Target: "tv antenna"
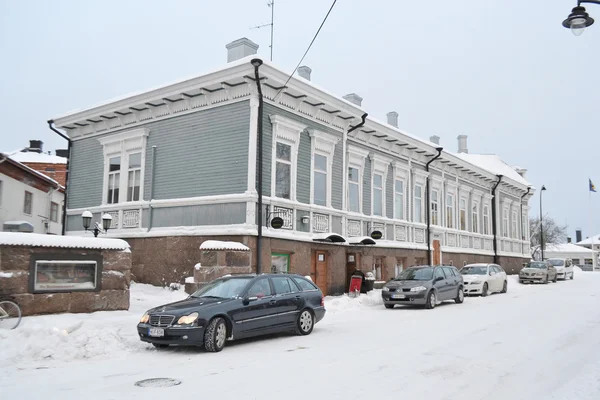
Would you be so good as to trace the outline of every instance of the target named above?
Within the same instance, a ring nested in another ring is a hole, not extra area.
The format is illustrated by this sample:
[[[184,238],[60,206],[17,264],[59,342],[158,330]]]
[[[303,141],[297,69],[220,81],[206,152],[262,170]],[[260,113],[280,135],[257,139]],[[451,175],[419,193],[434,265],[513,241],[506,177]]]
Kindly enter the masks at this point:
[[[273,43],[274,21],[274,6],[275,0],[268,0],[267,5],[267,6],[271,8],[271,22],[267,24],[260,25],[252,27],[251,29],[259,29],[265,27],[270,26],[270,61],[274,60],[273,59]]]

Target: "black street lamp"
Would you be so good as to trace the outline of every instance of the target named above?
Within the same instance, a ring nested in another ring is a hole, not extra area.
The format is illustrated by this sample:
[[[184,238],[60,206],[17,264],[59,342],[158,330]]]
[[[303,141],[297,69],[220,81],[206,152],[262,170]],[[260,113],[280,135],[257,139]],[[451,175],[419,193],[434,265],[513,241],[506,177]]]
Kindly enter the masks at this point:
[[[585,8],[581,6],[581,3],[587,3],[600,4],[600,0],[578,0],[577,6],[573,8],[571,13],[568,18],[563,21],[562,25],[566,28],[570,29],[572,33],[576,36],[581,35],[585,29],[590,26],[594,23],[594,19],[589,16]]]
[[[83,226],[86,231],[90,230],[96,238],[100,232],[106,233],[110,228],[112,221],[111,215],[107,214],[102,215],[102,229],[97,222],[94,224],[94,228],[90,229],[91,222],[93,217],[92,213],[88,211],[84,211],[82,214]]]
[[[543,213],[542,204],[543,192],[547,190],[543,184],[540,193],[540,239],[541,257],[541,261],[545,260],[544,259],[544,245],[543,224]]]

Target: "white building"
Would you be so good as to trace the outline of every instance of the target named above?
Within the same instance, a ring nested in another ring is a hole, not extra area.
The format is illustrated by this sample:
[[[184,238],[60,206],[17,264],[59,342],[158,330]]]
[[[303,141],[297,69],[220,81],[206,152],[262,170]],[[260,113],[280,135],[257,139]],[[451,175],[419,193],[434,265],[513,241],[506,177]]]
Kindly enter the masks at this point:
[[[13,224],[27,222],[33,226],[33,232],[45,234],[62,234],[62,210],[64,198],[64,187],[54,180],[35,170],[0,153],[0,230],[5,230],[5,224]]]
[[[544,258],[570,258],[575,265],[588,264],[588,265],[593,264],[595,269],[597,266],[597,252],[581,246],[570,243],[565,243],[563,244],[547,245],[544,252]],[[596,257],[592,256],[596,253]]]

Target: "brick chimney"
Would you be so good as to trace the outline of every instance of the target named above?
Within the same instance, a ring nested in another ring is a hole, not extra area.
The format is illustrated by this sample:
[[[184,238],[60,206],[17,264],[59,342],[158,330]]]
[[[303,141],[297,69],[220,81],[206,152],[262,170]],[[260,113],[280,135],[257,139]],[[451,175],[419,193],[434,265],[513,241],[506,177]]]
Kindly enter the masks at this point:
[[[431,137],[430,135],[430,141],[435,144],[439,145],[440,139],[440,137],[436,135],[432,135]]]
[[[238,60],[248,56],[257,54],[257,52],[259,45],[244,37],[232,42],[226,45],[227,53],[227,62],[230,62]]]
[[[43,147],[43,142],[40,140],[29,140],[30,144],[27,150],[27,151],[31,152],[42,153]]]
[[[467,135],[460,135],[457,137],[458,141],[458,153],[468,153],[467,142]]]
[[[360,107],[362,103],[363,98],[357,94],[355,93],[351,93],[344,96],[342,98]]]
[[[398,128],[398,113],[394,111],[393,111],[386,113],[387,117],[387,123],[397,128]]]
[[[55,152],[56,156],[67,158],[68,158],[68,149],[56,149]]]
[[[299,76],[309,81],[311,80],[311,75],[312,69],[307,66],[300,66],[297,71]]]

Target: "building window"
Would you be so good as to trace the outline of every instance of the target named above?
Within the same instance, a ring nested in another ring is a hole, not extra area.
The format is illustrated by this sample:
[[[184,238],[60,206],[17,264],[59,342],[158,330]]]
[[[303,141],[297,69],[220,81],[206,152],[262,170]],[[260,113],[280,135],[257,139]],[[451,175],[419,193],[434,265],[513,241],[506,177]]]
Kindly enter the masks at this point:
[[[348,207],[349,211],[354,212],[359,212],[360,208],[360,197],[359,174],[359,169],[352,167],[348,167]]]
[[[422,194],[422,186],[418,184],[414,186],[414,222],[416,222],[421,223],[423,219],[422,214],[422,201],[423,203]]]
[[[572,260],[572,264],[575,265],[579,265],[580,261],[581,260],[577,258],[573,258]]]
[[[527,233],[527,214],[525,213],[523,213],[521,217],[521,232],[522,240],[528,240],[526,239]]]
[[[129,155],[129,158],[128,165],[129,163],[128,174],[127,201],[140,201],[140,192],[141,170],[141,153],[134,153]]]
[[[396,263],[394,271],[394,277],[396,277],[404,270],[404,266],[405,260],[406,259],[397,257],[396,259]]]
[[[504,209],[503,211],[502,226],[502,236],[505,237],[509,237],[509,233],[508,229],[509,229],[508,219],[508,209]]]
[[[292,146],[283,143],[277,142],[276,147],[276,173],[275,192],[275,196],[280,198],[291,199],[291,179],[292,159],[291,161],[292,153]]]
[[[454,198],[453,194],[447,194],[446,199],[446,227],[449,228],[454,229]]]
[[[434,226],[439,224],[439,194],[438,190],[432,190],[431,193],[431,222]]]
[[[319,154],[314,154],[314,171],[313,182],[314,200],[314,204],[325,206],[327,205],[327,181],[328,177],[327,168],[328,161],[327,157]]]
[[[489,208],[486,204],[483,209],[483,232],[485,235],[489,235],[490,234],[489,230]]]
[[[404,219],[404,181],[397,179],[395,182],[395,207],[394,214],[396,219]]]
[[[375,257],[374,259],[373,272],[374,275],[376,280],[382,280],[383,278],[383,270],[384,266],[383,257]]]
[[[460,199],[459,211],[460,215],[459,214],[460,222],[460,230],[464,230],[463,231],[467,230],[467,214],[466,199]]]
[[[518,238],[518,234],[517,227],[518,226],[517,219],[517,212],[513,210],[512,215],[511,223],[512,229],[512,237],[513,239],[517,239]]]
[[[32,209],[33,195],[30,191],[25,191],[24,196],[23,214],[31,215],[32,213]]]
[[[276,253],[272,253],[271,257],[272,261],[272,265],[271,270],[274,273],[286,273],[290,271],[290,255],[288,254]]]
[[[473,203],[472,212],[472,232],[477,233],[479,233],[479,204],[476,202]]]
[[[58,220],[58,204],[54,202],[51,202],[50,216],[50,220],[53,222],[57,222]]]
[[[587,259],[586,257],[585,261],[585,265],[593,265],[593,259]]]
[[[383,216],[383,175],[377,173],[373,175],[373,215],[379,216]]]
[[[105,171],[104,190],[103,197],[106,204],[115,204],[121,202],[141,200],[143,189],[144,159],[144,153],[148,129],[142,128],[117,134],[110,135],[99,140],[104,147],[105,163]]]

